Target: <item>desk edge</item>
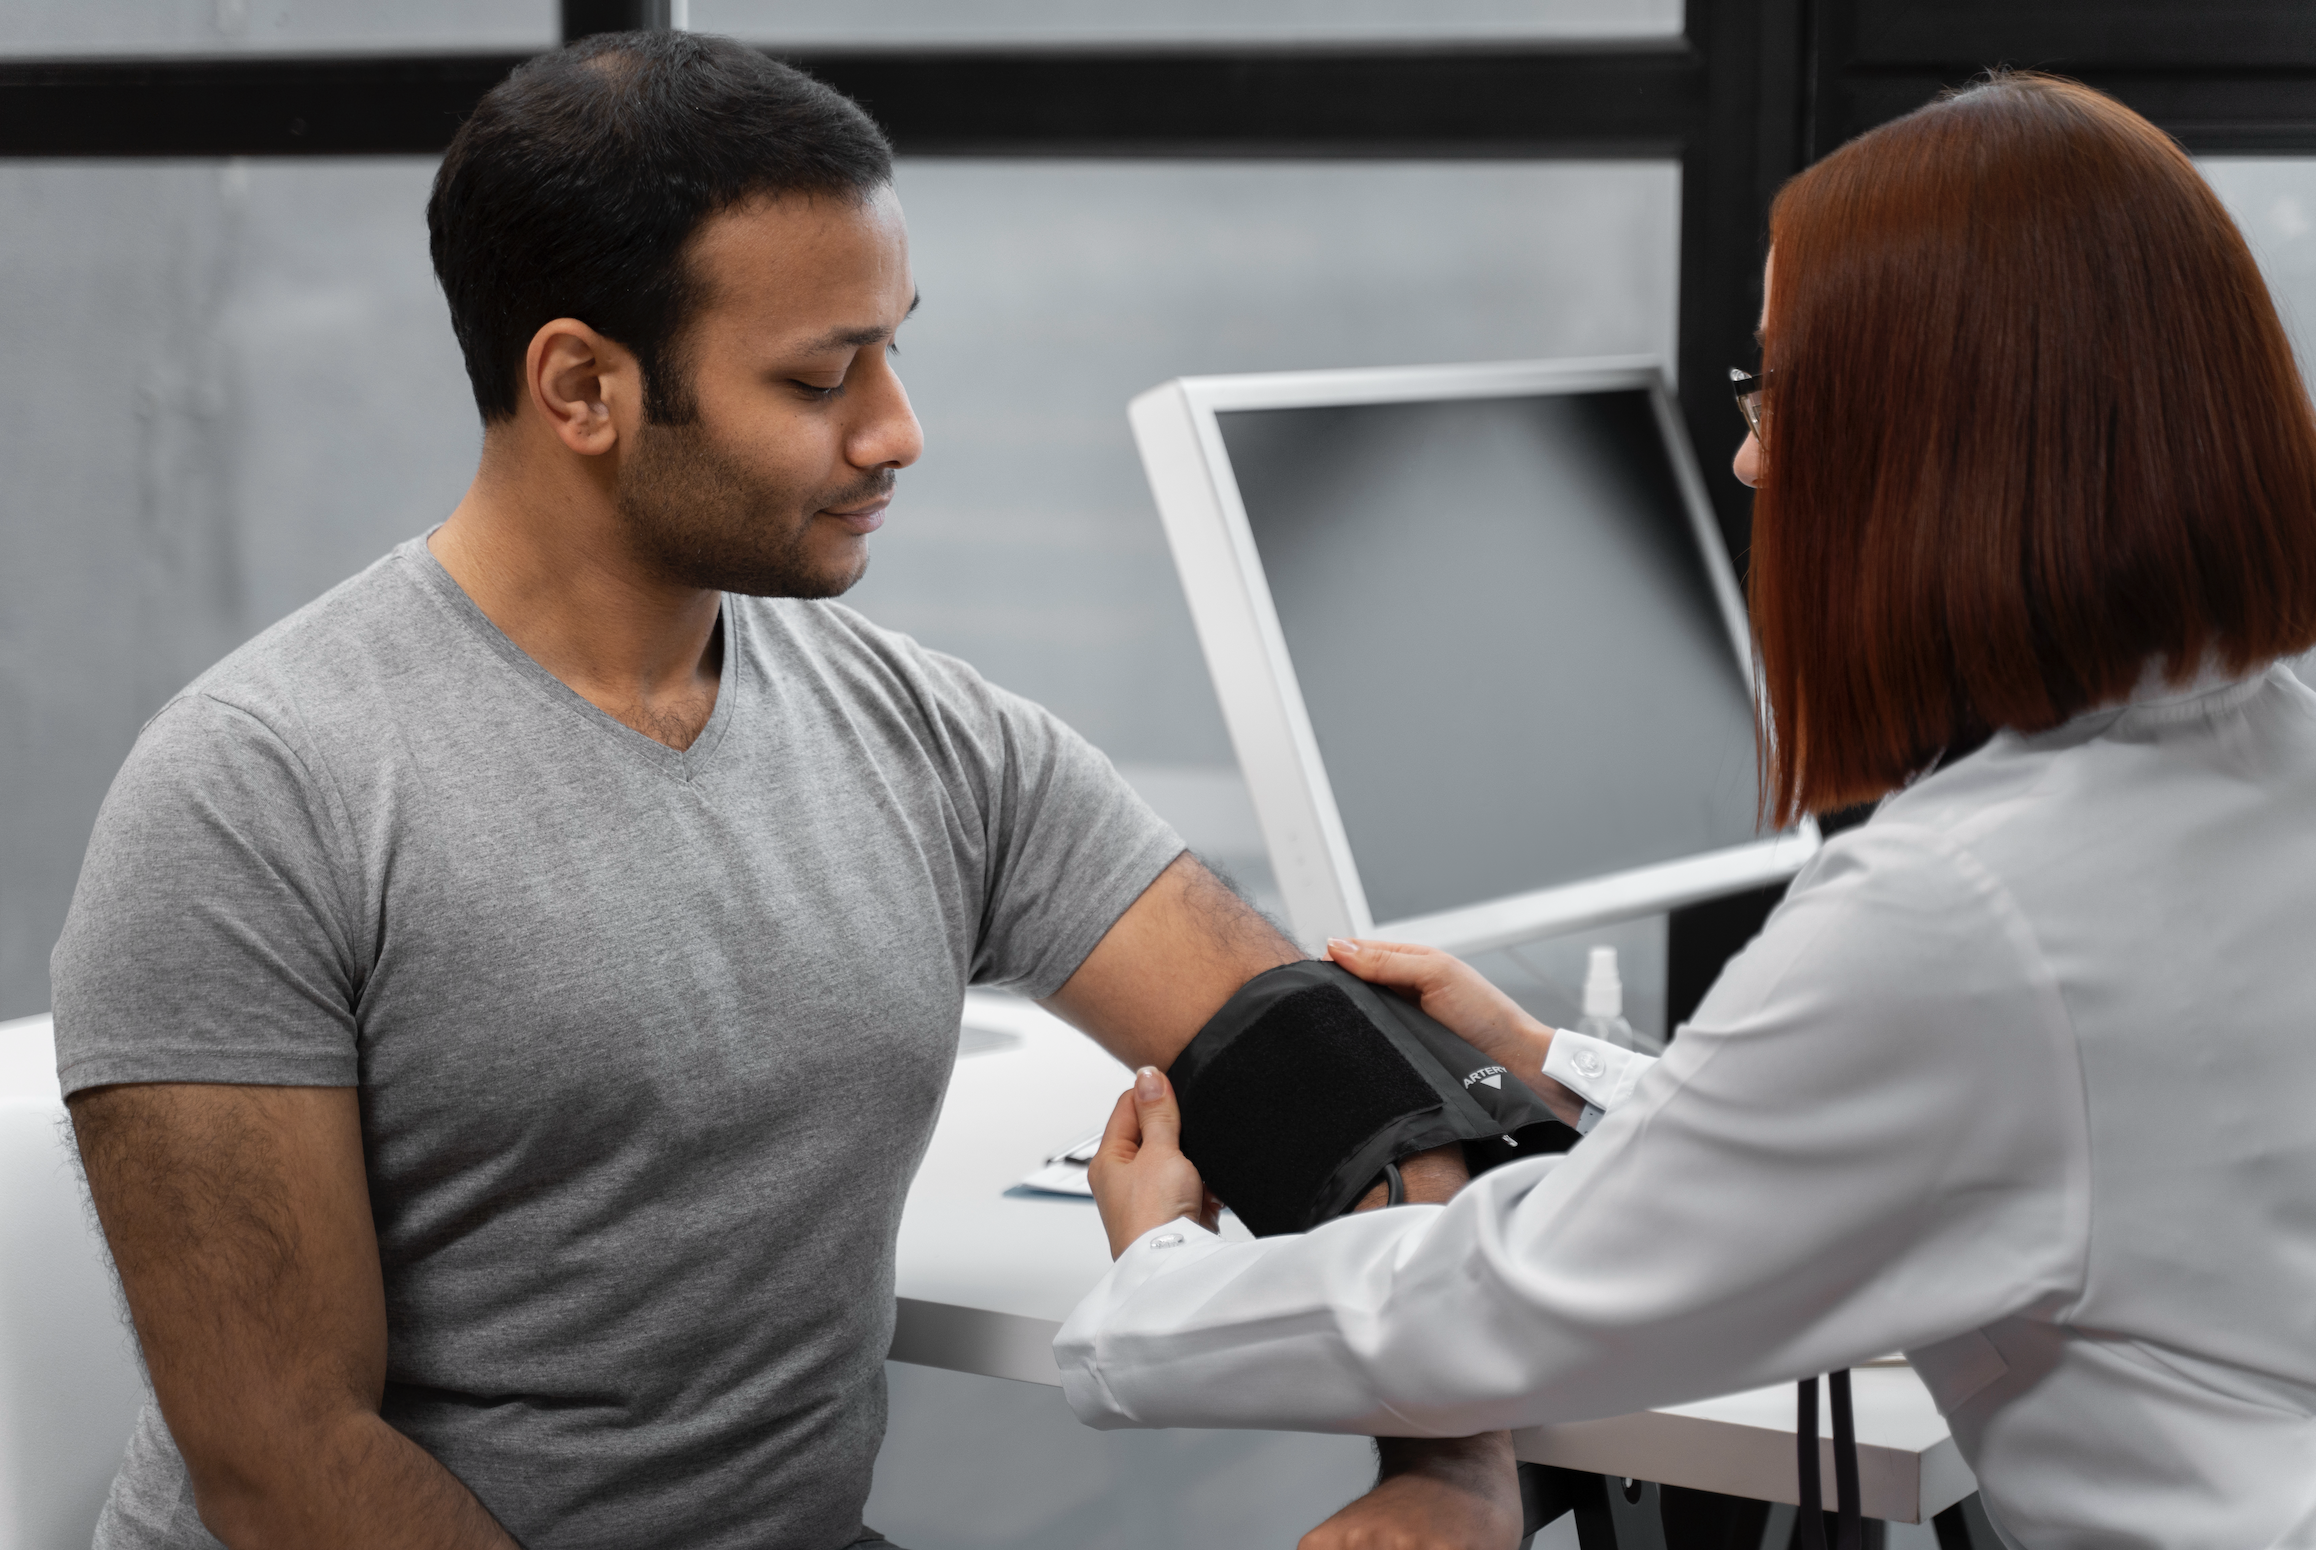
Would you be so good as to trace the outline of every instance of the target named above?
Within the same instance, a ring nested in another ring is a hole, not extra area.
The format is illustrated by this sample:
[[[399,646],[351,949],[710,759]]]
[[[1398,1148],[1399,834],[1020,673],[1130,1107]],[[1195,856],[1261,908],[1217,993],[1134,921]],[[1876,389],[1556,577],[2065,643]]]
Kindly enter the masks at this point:
[[[898,1297],[890,1360],[1059,1388],[1062,1382],[1051,1344],[1060,1327],[1059,1322],[914,1298]]]

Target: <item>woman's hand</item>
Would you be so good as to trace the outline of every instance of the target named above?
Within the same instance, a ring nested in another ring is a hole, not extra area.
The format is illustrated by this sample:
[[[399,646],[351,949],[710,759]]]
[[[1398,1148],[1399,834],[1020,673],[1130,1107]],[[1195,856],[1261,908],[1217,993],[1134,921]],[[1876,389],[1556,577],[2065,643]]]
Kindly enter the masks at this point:
[[[1377,1439],[1383,1458],[1382,1477],[1375,1487],[1302,1537],[1296,1550],[1516,1550],[1524,1523],[1516,1467],[1508,1433],[1500,1432],[1462,1439]]]
[[[1451,954],[1426,946],[1365,940],[1329,939],[1328,954],[1333,961],[1363,979],[1405,995],[1429,1015],[1506,1068],[1537,1093],[1564,1123],[1574,1124],[1585,1106],[1580,1098],[1542,1073],[1554,1030],[1535,1019],[1479,973]]]
[[[1206,1190],[1199,1173],[1179,1147],[1180,1117],[1177,1101],[1165,1076],[1154,1067],[1142,1067],[1133,1086],[1120,1097],[1087,1172],[1114,1259],[1145,1232],[1186,1216],[1211,1232],[1217,1229],[1221,1202]]]

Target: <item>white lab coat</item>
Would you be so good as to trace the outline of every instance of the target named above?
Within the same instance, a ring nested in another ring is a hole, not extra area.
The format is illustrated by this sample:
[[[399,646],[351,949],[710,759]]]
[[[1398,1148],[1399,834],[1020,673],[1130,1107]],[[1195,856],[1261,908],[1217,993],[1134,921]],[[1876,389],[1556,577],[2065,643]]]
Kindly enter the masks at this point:
[[[1869,824],[1831,840],[1638,1088],[1569,1155],[1506,1166],[1478,1179],[1452,1203],[1363,1214],[1303,1235],[1232,1245],[1181,1221],[1132,1245],[1055,1340],[1069,1403],[1092,1426],[1221,1426],[1441,1435],[1609,1415],[1797,1378],[1903,1348],[1933,1391],[2004,1530],[2033,1550],[2316,1545],[2316,695],[2279,666],[2245,679],[2153,688],[2038,737],[2006,735],[1887,800]]]

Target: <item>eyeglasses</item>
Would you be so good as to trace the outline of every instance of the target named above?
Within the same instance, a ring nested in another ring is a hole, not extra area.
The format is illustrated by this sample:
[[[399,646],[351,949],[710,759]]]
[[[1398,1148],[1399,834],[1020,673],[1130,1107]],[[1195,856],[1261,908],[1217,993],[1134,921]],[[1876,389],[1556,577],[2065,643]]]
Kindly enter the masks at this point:
[[[1765,442],[1762,409],[1763,378],[1749,373],[1743,369],[1732,367],[1729,371],[1730,382],[1737,406],[1754,438]]]

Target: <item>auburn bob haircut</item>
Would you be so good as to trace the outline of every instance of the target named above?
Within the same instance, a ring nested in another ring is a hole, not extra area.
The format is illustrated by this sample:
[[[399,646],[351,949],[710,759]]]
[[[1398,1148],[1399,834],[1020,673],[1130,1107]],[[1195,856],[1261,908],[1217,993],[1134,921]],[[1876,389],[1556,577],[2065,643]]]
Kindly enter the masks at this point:
[[[2110,98],[2056,77],[2004,72],[1854,140],[1790,182],[1772,209],[1769,295],[1763,328],[1765,449],[1754,517],[1748,593],[1760,652],[1765,816],[1778,823],[1877,797],[1999,730],[2044,731],[2085,708],[2126,698],[2152,663],[2175,683],[2212,664],[2234,671],[2316,644],[2316,423],[2284,330],[2246,243],[2190,161],[2161,131]]]

